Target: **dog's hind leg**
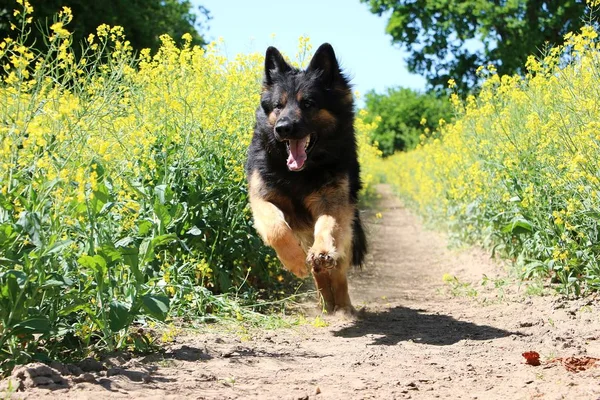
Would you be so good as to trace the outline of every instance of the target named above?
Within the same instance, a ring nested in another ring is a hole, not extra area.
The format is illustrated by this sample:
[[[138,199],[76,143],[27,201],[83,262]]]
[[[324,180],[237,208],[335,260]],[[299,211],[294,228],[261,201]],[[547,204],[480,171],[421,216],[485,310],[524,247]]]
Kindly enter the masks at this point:
[[[328,270],[321,270],[316,273],[313,266],[313,275],[319,298],[319,303],[322,309],[327,312],[330,313],[334,312],[335,308],[335,301],[331,283],[331,278],[330,274]]]
[[[348,291],[347,270],[347,264],[345,265],[338,265],[336,269],[331,270],[330,274],[331,286],[334,298],[335,305],[334,310],[336,312],[340,312],[348,316],[356,314],[355,310],[351,303]]]
[[[348,315],[353,315],[355,311],[351,303],[348,291],[347,275],[347,267],[342,264],[338,264],[333,269],[321,269],[317,273],[313,264],[313,276],[320,295],[321,305],[326,312],[341,312]],[[340,261],[344,264],[344,259]]]

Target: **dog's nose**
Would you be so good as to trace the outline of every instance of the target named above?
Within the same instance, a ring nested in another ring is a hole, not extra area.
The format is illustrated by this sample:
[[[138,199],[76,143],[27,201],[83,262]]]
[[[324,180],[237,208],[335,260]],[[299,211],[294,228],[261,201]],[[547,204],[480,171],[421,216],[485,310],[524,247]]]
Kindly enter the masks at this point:
[[[282,119],[278,121],[275,127],[275,131],[281,136],[284,137],[288,135],[292,132],[293,124],[291,120],[287,118],[282,118]]]

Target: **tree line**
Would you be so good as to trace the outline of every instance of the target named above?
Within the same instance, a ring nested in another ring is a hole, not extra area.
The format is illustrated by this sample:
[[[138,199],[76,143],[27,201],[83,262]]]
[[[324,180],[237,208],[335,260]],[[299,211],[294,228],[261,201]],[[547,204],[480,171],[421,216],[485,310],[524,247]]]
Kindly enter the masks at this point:
[[[145,48],[156,50],[160,45],[159,35],[168,34],[178,41],[184,33],[192,34],[192,45],[203,45],[207,42],[202,34],[210,17],[209,11],[204,6],[198,6],[195,10],[190,0],[32,0],[28,0],[34,9],[33,17],[38,29],[33,29],[30,35],[31,45],[43,51],[45,47],[44,37],[53,21],[53,16],[64,6],[71,8],[74,18],[67,28],[73,33],[72,39],[75,44],[82,42],[90,34],[96,32],[96,28],[102,24],[123,26],[127,38],[135,51]],[[0,0],[0,38],[10,37],[15,33],[11,26],[17,18],[12,11],[20,7],[15,0]],[[78,49],[77,44],[73,49]]]
[[[394,150],[410,150],[418,141],[417,137],[425,130],[420,124],[421,119],[434,114],[448,120],[453,116],[450,109],[442,107],[436,99],[446,99],[448,80],[453,79],[456,84],[455,90],[462,96],[476,92],[483,79],[476,73],[479,66],[493,65],[500,75],[523,74],[528,55],[542,56],[546,49],[561,44],[566,33],[579,30],[584,24],[590,24],[593,13],[584,0],[362,0],[372,13],[387,18],[386,33],[390,35],[392,42],[408,52],[406,60],[408,71],[424,76],[427,81],[426,94],[400,88],[390,89],[385,93],[370,92],[366,98],[366,108],[372,113],[381,115],[382,121],[374,136],[385,154],[390,154],[392,141]]]

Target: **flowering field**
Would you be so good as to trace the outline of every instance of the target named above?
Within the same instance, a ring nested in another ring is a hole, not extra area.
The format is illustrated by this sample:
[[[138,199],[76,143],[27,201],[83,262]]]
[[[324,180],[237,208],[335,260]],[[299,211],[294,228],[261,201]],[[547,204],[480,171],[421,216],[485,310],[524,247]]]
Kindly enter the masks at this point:
[[[400,194],[425,217],[445,226],[463,241],[482,243],[515,261],[525,278],[536,276],[551,277],[565,293],[576,294],[583,290],[600,290],[600,54],[597,31],[588,26],[579,33],[566,35],[564,45],[552,48],[542,60],[532,57],[528,60],[526,77],[498,76],[491,67],[479,70],[487,79],[480,93],[461,102],[455,94],[451,99],[457,109],[456,121],[450,125],[440,121],[439,130],[414,151],[394,155],[385,162],[388,180],[394,184]]]
[[[95,35],[88,36],[81,59],[74,56],[68,25],[73,15],[64,7],[49,30],[49,51],[42,54],[26,46],[28,29],[34,29],[29,3],[19,0],[20,8],[14,12],[22,18],[19,39],[0,41],[0,64],[3,69],[0,98],[0,370],[33,358],[53,357],[69,349],[84,349],[146,348],[153,338],[130,326],[146,326],[149,320],[163,320],[178,317],[197,318],[226,312],[243,319],[243,312],[217,295],[233,290],[251,297],[258,289],[270,288],[281,279],[279,264],[252,230],[243,166],[254,123],[254,112],[259,101],[263,56],[257,53],[227,60],[215,43],[204,49],[189,46],[190,37],[183,36],[181,46],[168,36],[162,37],[162,46],[155,56],[146,51],[135,57],[120,27],[99,26]],[[370,125],[357,121],[363,162],[379,156],[368,140]],[[365,171],[365,195],[372,191],[372,177]],[[303,41],[301,55],[311,48]]]

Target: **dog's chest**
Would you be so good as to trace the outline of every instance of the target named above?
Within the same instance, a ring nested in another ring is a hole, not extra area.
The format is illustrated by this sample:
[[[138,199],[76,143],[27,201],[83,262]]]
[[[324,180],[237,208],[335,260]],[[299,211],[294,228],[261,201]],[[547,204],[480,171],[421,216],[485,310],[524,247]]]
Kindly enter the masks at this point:
[[[312,230],[315,222],[315,217],[305,205],[304,198],[279,194],[273,194],[269,200],[283,212],[286,221],[293,230],[297,231]]]
[[[339,209],[348,205],[349,199],[348,185],[347,179],[332,185],[328,185],[312,191],[306,194],[294,193],[284,193],[277,191],[271,192],[268,200],[277,206],[283,213],[287,222],[293,230],[312,230],[317,219],[322,215],[329,214],[329,215],[336,214]]]

